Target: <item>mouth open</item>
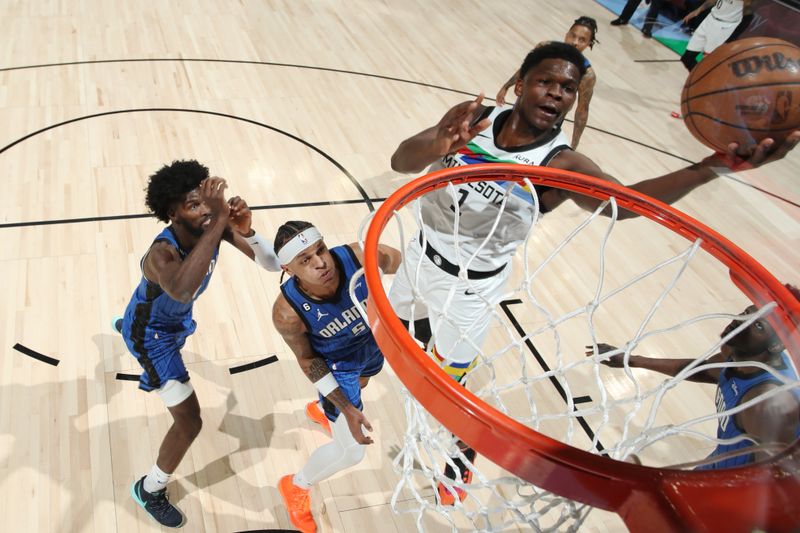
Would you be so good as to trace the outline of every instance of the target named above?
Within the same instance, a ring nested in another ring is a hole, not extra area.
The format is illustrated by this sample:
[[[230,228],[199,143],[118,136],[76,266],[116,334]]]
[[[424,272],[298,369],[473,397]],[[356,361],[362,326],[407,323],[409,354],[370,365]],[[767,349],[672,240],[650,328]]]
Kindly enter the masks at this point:
[[[546,105],[543,105],[539,106],[540,111],[547,116],[551,118],[555,118],[558,114],[558,110],[555,106],[544,104]]]

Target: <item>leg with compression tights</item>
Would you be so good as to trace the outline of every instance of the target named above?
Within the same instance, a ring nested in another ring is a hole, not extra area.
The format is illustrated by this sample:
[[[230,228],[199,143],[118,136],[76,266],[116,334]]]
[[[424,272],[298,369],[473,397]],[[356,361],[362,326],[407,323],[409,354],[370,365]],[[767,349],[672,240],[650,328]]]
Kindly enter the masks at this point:
[[[365,454],[365,446],[357,443],[351,434],[344,416],[340,415],[335,422],[331,424],[332,434],[332,441],[314,451],[303,469],[296,473],[293,480],[294,484],[305,489],[345,469],[360,463]]]

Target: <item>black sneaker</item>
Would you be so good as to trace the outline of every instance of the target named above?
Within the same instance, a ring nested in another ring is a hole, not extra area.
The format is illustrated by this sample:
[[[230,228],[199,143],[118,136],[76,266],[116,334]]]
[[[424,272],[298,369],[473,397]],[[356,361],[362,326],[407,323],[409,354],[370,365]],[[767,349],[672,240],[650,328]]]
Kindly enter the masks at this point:
[[[147,492],[143,487],[144,476],[131,486],[131,494],[134,500],[144,509],[150,514],[153,519],[165,527],[176,528],[182,527],[185,523],[186,519],[182,512],[171,504],[168,500],[165,489],[152,493]]]
[[[610,24],[613,26],[618,26],[627,25],[628,21],[621,18],[617,18],[617,19],[611,21]]]
[[[123,317],[115,317],[112,321],[112,328],[116,331],[121,334],[122,331]]]

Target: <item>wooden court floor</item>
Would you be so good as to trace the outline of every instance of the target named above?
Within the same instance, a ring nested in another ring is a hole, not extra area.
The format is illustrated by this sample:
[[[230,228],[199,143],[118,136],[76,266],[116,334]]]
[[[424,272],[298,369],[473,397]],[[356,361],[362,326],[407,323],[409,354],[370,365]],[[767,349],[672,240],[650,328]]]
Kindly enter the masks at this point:
[[[611,28],[612,14],[590,0],[477,2],[464,0],[192,1],[6,0],[0,4],[0,174],[4,191],[0,198],[0,280],[0,514],[3,531],[122,533],[160,531],[129,497],[129,485],[150,467],[170,419],[160,400],[123,378],[141,371],[109,324],[122,311],[139,277],[138,261],[161,226],[144,213],[143,190],[148,175],[173,159],[198,158],[253,206],[255,229],[270,236],[284,220],[306,219],[320,226],[329,244],[354,242],[362,218],[410,177],[391,172],[388,158],[401,140],[435,123],[450,106],[480,92],[493,96],[535,42],[562,37],[574,18],[584,14],[598,19],[600,44],[587,53],[599,78],[580,149],[625,183],[659,175],[705,157],[707,152],[669,112],[677,110],[685,72],[678,62],[637,62],[676,57],[632,28]],[[275,484],[282,475],[296,471],[327,437],[305,420],[302,406],[316,394],[270,322],[280,276],[260,270],[231,248],[224,248],[213,282],[194,308],[198,329],[183,353],[203,410],[204,428],[176,473],[169,492],[189,518],[185,531],[231,533],[236,531],[291,528]],[[800,152],[765,168],[713,181],[676,205],[727,236],[784,281],[800,282],[800,187],[797,180]],[[398,478],[390,466],[405,427],[397,380],[389,367],[364,392],[376,439],[363,464],[318,485],[311,496],[320,532],[405,532],[414,530],[413,518],[393,514],[388,501]],[[699,271],[683,293],[697,305],[737,312],[747,303],[719,268]],[[677,245],[642,221],[620,224],[619,248],[634,272],[638,246],[657,253]],[[549,287],[555,299],[580,301],[580,273],[560,272]],[[695,403],[713,405],[713,390],[688,384],[675,414]],[[621,531],[622,523],[610,514],[598,512],[585,524],[585,531]],[[279,361],[243,373],[229,370],[273,355]],[[448,531],[443,521],[431,516],[425,523],[428,531]],[[575,220],[576,213],[565,208],[550,228]],[[668,356],[683,347],[679,343],[651,348]],[[662,450],[652,463],[669,464],[672,451]]]

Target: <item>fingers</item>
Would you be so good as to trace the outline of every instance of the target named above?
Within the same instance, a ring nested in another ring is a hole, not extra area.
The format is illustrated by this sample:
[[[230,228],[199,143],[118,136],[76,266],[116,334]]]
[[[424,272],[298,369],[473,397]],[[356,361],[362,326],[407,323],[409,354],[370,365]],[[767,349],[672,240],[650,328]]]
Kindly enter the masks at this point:
[[[784,285],[792,294],[796,299],[800,300],[800,289],[797,287],[791,284],[788,283]]]

